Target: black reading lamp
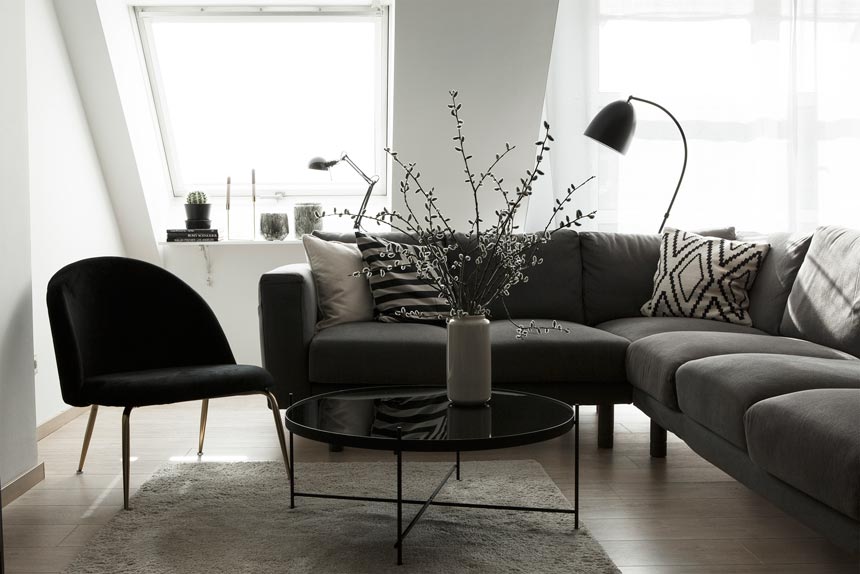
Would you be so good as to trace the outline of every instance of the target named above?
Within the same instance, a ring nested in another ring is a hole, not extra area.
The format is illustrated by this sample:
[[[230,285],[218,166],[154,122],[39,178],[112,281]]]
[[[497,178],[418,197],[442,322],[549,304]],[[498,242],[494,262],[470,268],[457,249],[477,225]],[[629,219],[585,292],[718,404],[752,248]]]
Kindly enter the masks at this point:
[[[684,147],[684,160],[678,183],[662,221],[658,233],[662,233],[673,206],[682,182],[687,163],[687,143],[684,131],[675,117],[664,107],[652,101],[630,95],[626,101],[618,100],[606,105],[592,120],[585,131],[584,135],[620,153],[625,154],[635,131],[636,125],[636,116],[631,100],[639,101],[655,106],[667,114],[679,129]]]
[[[344,151],[341,157],[337,160],[328,161],[321,157],[315,157],[310,160],[308,164],[308,169],[327,171],[339,162],[344,161],[356,171],[368,185],[368,188],[355,219],[354,229],[359,229],[361,219],[363,216],[373,189],[375,185],[379,180],[379,176],[368,177],[351,159]]]

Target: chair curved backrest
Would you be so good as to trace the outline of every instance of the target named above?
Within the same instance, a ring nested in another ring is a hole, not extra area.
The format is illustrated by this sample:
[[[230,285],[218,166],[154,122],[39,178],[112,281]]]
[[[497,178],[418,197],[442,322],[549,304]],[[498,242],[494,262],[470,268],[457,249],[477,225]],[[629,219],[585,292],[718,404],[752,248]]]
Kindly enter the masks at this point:
[[[223,331],[210,307],[190,286],[164,269],[142,261],[119,257],[96,257],[75,262],[58,271],[49,282],[47,290],[48,311],[64,402],[76,406],[89,405],[82,392],[83,383],[89,377],[106,374],[165,368],[236,363]]]

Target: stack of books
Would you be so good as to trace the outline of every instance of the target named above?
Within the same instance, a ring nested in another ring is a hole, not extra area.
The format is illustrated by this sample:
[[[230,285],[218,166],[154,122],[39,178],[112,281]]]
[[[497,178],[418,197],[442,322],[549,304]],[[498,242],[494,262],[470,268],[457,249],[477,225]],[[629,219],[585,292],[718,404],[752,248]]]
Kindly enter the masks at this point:
[[[218,229],[167,229],[167,242],[210,242],[219,240]]]

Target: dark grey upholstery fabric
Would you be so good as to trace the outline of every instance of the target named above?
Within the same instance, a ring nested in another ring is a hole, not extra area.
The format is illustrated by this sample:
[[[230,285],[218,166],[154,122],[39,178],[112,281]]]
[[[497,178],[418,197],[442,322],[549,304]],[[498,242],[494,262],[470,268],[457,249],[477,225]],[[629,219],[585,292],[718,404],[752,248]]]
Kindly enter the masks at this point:
[[[564,229],[553,234],[550,242],[541,246],[537,251],[537,256],[543,258],[544,263],[528,270],[529,282],[515,285],[504,302],[512,318],[553,319],[584,323],[582,287],[582,262],[579,236],[575,231]],[[500,302],[496,302],[490,306],[493,319],[503,319],[508,318]]]
[[[660,239],[659,235],[641,235],[593,232],[582,232],[580,236],[582,248],[583,274],[583,291],[586,323],[592,326],[618,317],[639,317],[641,305],[651,296],[653,288],[653,278],[658,264]]]
[[[531,334],[521,340],[516,339],[516,327],[507,321],[492,321],[490,327],[491,333],[493,381],[498,384],[513,383],[586,382],[625,383],[624,359],[629,344],[627,340],[603,331],[572,322],[560,322],[570,333],[552,331],[545,334]],[[550,325],[548,320],[535,320],[537,325]],[[517,322],[528,324],[528,319]]]
[[[744,353],[784,354],[839,359],[851,358],[848,354],[803,340],[780,337],[735,333],[691,332],[674,332],[653,335],[631,343],[627,355],[627,376],[630,383],[671,408],[678,409],[675,385],[675,375],[678,368],[689,361],[713,356]]]
[[[633,389],[634,404],[655,422],[684,440],[695,452],[759,494],[790,515],[827,537],[836,544],[855,554],[860,552],[860,522],[834,509],[770,474],[751,461],[747,452],[736,447],[715,433],[681,413],[665,406],[641,391]]]
[[[593,325],[618,318],[641,316],[640,308],[652,295],[654,278],[659,258],[660,236],[595,232],[581,232],[583,270],[582,275],[586,324]],[[735,228],[693,231],[701,235],[735,240]]]
[[[744,414],[754,404],[765,399],[802,390],[825,388],[849,388],[860,389],[860,360],[825,359],[808,357],[762,354],[738,354],[705,358],[689,362],[681,366],[676,372],[676,388],[680,411],[743,450],[748,449],[744,427]]]
[[[275,394],[279,404],[287,405],[290,392],[296,400],[310,396],[311,390],[308,375],[308,346],[314,334],[318,308],[316,290],[309,264],[287,265],[263,274],[259,282],[259,318],[263,367],[269,371],[275,380]]]
[[[818,389],[798,392],[761,401],[750,408],[745,417],[748,451],[752,460],[769,473],[856,520],[860,518],[860,389]]]
[[[599,324],[595,327],[626,338],[631,341],[635,341],[651,335],[668,332],[691,331],[737,333],[768,335],[763,331],[750,327],[706,319],[671,317],[631,317],[614,320]]]
[[[778,334],[780,325],[788,297],[798,272],[808,250],[812,238],[811,234],[774,233],[770,234],[738,233],[738,239],[747,242],[767,243],[771,246],[770,250],[758,272],[750,294],[749,314],[755,327],[772,334]]]
[[[319,332],[310,343],[309,360],[309,377],[315,383],[346,384],[358,386],[365,385],[406,384],[446,384],[446,331],[444,327],[424,324],[400,323],[381,323],[372,321],[337,325]]]
[[[834,227],[820,227],[814,234],[806,257],[800,269],[790,294],[779,332],[785,336],[799,337],[848,352],[860,357],[860,231]]]
[[[310,344],[310,378],[315,383],[359,385],[394,384],[445,384],[446,346],[446,331],[442,327],[414,324],[382,324],[375,321],[338,325],[319,332]],[[571,333],[554,332],[530,335],[523,340],[516,339],[516,327],[507,321],[493,321],[491,327],[493,382],[497,384],[513,383],[592,382],[621,384],[625,382],[624,361],[628,340],[572,322],[561,322]],[[550,324],[545,319],[537,324]]]

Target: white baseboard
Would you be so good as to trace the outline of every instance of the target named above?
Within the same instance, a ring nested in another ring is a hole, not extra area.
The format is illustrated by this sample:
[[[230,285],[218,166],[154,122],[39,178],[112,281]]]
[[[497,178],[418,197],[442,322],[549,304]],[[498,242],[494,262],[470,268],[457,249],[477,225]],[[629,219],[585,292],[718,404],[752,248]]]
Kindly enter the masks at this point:
[[[45,472],[44,463],[39,463],[38,465],[23,474],[9,483],[3,486],[2,491],[0,491],[0,500],[2,500],[2,507],[6,507],[10,503],[31,489],[45,478]]]
[[[36,435],[37,441],[46,437],[80,415],[89,411],[88,407],[70,407],[70,408],[51,418],[37,427]]]

